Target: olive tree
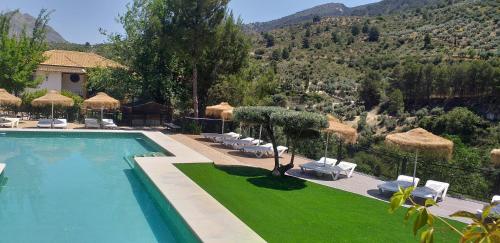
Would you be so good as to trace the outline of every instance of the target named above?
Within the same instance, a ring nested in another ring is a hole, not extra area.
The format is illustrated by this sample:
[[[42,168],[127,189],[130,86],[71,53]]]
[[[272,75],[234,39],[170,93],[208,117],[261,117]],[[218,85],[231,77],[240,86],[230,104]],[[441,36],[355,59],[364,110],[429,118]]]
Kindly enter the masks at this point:
[[[329,125],[326,117],[317,113],[293,111],[286,110],[277,112],[272,115],[271,118],[272,123],[282,127],[284,133],[288,138],[291,154],[290,164],[286,165],[281,165],[278,170],[282,176],[285,172],[294,167],[294,163],[295,153],[298,142],[309,139],[318,138],[320,135],[320,130],[325,128]]]
[[[262,125],[269,137],[273,146],[274,157],[275,165],[273,171],[274,176],[284,175],[287,170],[293,168],[293,163],[295,152],[295,146],[299,140],[318,135],[317,129],[318,130],[327,126],[327,122],[326,117],[316,114],[305,112],[290,111],[280,107],[254,106],[256,107],[241,107],[235,109],[234,116],[235,121],[250,124]],[[292,157],[290,163],[287,165],[280,165],[276,139],[276,135],[274,130],[277,126],[282,127],[285,134],[290,140],[292,143]]]

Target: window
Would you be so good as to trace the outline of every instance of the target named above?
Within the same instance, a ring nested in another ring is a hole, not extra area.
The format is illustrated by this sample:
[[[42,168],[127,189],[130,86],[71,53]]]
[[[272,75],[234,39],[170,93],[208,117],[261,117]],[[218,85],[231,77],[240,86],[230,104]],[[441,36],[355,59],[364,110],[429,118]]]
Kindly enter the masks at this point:
[[[80,81],[80,75],[76,74],[71,74],[70,77],[70,81],[74,83],[76,83]]]

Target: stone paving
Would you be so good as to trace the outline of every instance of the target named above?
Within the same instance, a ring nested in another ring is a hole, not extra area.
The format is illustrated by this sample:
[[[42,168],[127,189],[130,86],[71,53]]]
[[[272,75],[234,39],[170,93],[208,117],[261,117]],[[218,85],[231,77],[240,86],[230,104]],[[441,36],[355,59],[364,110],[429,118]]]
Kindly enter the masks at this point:
[[[263,168],[271,170],[274,165],[274,158],[268,158],[259,159],[245,154],[241,152],[229,149],[219,144],[213,143],[202,138],[200,136],[176,134],[170,137],[184,144],[189,147],[194,148],[208,158],[214,161],[215,164],[226,165],[243,165]],[[297,155],[295,160],[296,168],[289,171],[289,175],[300,178],[319,184],[369,197],[374,199],[388,202],[389,196],[379,194],[377,187],[382,181],[371,176],[355,172],[351,178],[342,177],[338,180],[332,181],[331,176],[319,176],[313,173],[303,173],[298,169],[298,165],[312,161],[313,160],[298,156]],[[437,215],[448,218],[453,213],[460,210],[466,210],[474,213],[477,209],[482,209],[485,203],[472,200],[463,200],[447,196],[445,200],[438,203],[438,207],[431,208],[432,212]],[[285,153],[281,159],[282,163],[288,163],[289,159],[289,155]],[[455,220],[459,220],[463,222],[469,221],[455,218]]]

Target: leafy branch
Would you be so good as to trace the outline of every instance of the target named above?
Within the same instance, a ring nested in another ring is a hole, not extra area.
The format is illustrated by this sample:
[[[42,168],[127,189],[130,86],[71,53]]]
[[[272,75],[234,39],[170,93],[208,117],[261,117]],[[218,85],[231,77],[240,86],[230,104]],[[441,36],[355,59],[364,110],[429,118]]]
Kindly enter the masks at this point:
[[[434,233],[436,232],[434,223],[436,219],[444,223],[449,228],[461,236],[460,243],[468,242],[487,243],[500,242],[500,221],[498,215],[492,213],[492,208],[499,203],[493,203],[484,207],[483,212],[476,214],[465,211],[459,211],[449,216],[465,218],[472,220],[472,223],[468,224],[463,231],[460,230],[453,226],[442,217],[432,214],[428,209],[433,206],[438,206],[436,202],[432,199],[427,199],[423,205],[416,203],[411,194],[415,187],[410,187],[406,189],[400,188],[391,198],[389,212],[393,213],[400,208],[407,202],[409,202],[411,206],[408,208],[404,218],[405,223],[407,222],[413,217],[415,218],[413,225],[413,234],[416,236],[420,230],[420,243],[434,243]]]

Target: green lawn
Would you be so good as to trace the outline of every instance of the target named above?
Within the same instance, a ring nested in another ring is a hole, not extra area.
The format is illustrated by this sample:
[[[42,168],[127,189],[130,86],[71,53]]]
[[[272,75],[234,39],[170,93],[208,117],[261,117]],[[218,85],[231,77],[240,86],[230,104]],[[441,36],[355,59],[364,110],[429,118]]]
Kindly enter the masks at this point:
[[[178,164],[177,167],[215,198],[268,242],[418,242],[419,237],[413,237],[411,224],[406,225],[402,222],[405,209],[389,215],[387,203],[346,192],[326,187],[291,177],[281,178],[270,177],[267,170],[245,167],[237,167],[215,166],[211,164]],[[436,234],[436,242],[458,242],[458,236],[441,225]],[[454,222],[457,227],[462,225]]]

